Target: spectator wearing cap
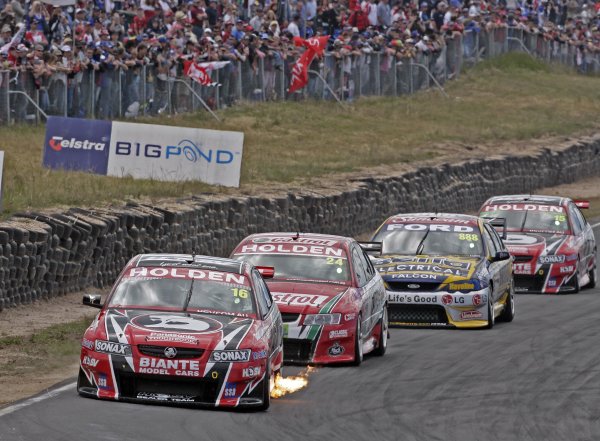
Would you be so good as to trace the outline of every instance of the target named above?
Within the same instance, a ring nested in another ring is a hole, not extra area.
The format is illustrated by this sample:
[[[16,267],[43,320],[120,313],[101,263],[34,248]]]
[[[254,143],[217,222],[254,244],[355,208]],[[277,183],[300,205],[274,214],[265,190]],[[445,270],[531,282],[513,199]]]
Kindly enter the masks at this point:
[[[86,9],[81,8],[77,8],[75,12],[75,16],[74,23],[75,26],[82,25],[88,22]]]
[[[389,0],[380,0],[379,5],[378,3],[377,10],[378,24],[380,27],[387,28],[391,25],[391,10],[389,4]]]
[[[270,22],[268,29],[268,34],[272,37],[280,38],[280,30],[279,23],[274,20]]]
[[[244,23],[241,19],[237,19],[235,27],[234,27],[231,32],[231,36],[234,37],[237,42],[241,41],[245,34],[244,29]]]
[[[0,46],[3,46],[11,41],[12,37],[12,30],[10,25],[6,24],[3,24],[0,30]]]

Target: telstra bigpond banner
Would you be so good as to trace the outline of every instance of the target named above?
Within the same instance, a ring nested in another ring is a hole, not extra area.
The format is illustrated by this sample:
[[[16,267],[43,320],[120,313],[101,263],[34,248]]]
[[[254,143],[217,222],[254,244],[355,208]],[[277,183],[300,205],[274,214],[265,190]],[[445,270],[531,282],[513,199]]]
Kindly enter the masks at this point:
[[[240,178],[244,134],[240,132],[223,131],[131,123],[103,121],[58,117],[49,117],[47,123],[43,165],[50,168],[81,171],[111,176],[172,181],[198,180],[211,184],[238,187]]]

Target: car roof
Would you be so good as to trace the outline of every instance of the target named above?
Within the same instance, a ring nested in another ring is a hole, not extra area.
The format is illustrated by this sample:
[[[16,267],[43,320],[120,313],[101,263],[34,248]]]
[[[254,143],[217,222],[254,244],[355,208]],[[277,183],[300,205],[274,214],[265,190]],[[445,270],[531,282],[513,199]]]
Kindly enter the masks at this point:
[[[264,233],[254,234],[246,237],[239,245],[250,242],[256,242],[257,238],[262,243],[293,243],[313,245],[322,245],[334,248],[340,248],[349,245],[353,240],[352,238],[343,236],[313,233],[281,232],[273,232],[269,233]]]
[[[142,254],[135,257],[132,267],[181,267],[197,269],[211,270],[223,272],[227,272],[237,274],[244,274],[247,270],[246,263],[231,259],[202,255],[180,254],[166,254]]]
[[[484,204],[485,205],[504,203],[527,203],[562,206],[565,205],[572,199],[559,196],[540,195],[523,194],[519,195],[502,195],[489,198]]]
[[[443,222],[450,223],[458,221],[464,223],[477,224],[479,219],[477,216],[453,213],[400,213],[402,214],[397,214],[390,217],[385,221],[385,224],[394,223],[399,223],[422,222],[426,223]]]

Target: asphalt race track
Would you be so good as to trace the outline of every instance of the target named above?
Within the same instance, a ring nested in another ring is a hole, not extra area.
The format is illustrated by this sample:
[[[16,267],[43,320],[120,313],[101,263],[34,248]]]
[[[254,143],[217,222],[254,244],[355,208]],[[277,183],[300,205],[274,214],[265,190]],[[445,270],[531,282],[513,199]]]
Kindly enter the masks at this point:
[[[512,323],[499,323],[491,330],[420,330],[392,329],[389,351],[383,358],[367,357],[361,367],[320,368],[310,375],[308,388],[272,402],[269,412],[257,413],[189,409],[99,401],[78,397],[71,382],[54,394],[39,396],[37,402],[25,401],[22,407],[0,410],[0,440],[161,440],[428,440],[520,440],[600,440],[600,289],[584,290],[576,295],[518,295],[516,301],[517,315]],[[287,369],[286,374],[296,373],[298,369]],[[597,226],[596,235],[600,240],[600,230]]]

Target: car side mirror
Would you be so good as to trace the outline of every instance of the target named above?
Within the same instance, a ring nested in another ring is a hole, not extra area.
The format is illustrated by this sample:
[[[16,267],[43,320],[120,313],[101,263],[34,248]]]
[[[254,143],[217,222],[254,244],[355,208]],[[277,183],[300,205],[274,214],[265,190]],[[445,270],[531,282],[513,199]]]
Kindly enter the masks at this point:
[[[494,255],[493,261],[502,261],[510,259],[510,253],[507,251],[498,251],[495,256]]]
[[[101,295],[87,294],[83,296],[83,302],[82,300],[83,305],[101,309],[103,306],[101,303]]]
[[[257,266],[256,268],[263,278],[264,279],[270,279],[274,277],[275,273],[275,267]]]

